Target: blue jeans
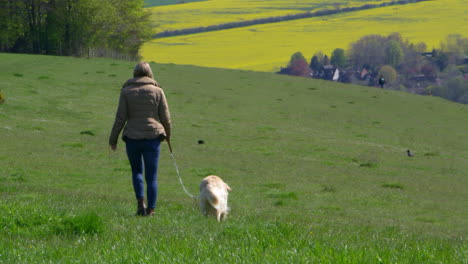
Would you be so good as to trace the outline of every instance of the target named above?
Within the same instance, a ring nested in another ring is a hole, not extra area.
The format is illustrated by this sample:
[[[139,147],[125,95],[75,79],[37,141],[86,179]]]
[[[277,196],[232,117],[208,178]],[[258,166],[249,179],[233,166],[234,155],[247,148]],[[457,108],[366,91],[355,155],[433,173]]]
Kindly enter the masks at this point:
[[[125,141],[126,145],[127,154],[132,170],[132,178],[135,194],[137,199],[144,198],[143,166],[144,165],[145,178],[147,186],[147,192],[148,208],[156,208],[157,191],[158,193],[157,174],[158,164],[160,149],[160,140],[159,138],[148,140],[135,140],[127,138]]]

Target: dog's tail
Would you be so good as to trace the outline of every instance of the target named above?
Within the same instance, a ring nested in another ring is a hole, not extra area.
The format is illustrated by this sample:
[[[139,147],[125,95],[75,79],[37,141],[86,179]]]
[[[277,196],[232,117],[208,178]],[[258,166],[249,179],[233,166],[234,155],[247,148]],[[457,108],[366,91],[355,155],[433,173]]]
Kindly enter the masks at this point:
[[[219,202],[217,197],[214,195],[211,187],[207,181],[203,181],[200,185],[200,192],[205,192],[206,194],[206,200],[211,206],[216,207],[216,206]]]

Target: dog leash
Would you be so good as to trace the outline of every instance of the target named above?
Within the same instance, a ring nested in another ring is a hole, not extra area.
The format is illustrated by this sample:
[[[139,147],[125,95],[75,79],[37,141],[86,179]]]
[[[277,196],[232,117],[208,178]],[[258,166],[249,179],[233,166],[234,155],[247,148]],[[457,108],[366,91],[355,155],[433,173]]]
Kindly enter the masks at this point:
[[[188,191],[185,186],[180,175],[180,173],[177,165],[176,160],[173,153],[171,145],[169,140],[167,140],[168,146],[169,146],[170,154],[173,160],[174,166],[175,166],[179,181],[185,193],[189,196],[194,199],[197,199],[197,197],[193,195],[189,192]]]

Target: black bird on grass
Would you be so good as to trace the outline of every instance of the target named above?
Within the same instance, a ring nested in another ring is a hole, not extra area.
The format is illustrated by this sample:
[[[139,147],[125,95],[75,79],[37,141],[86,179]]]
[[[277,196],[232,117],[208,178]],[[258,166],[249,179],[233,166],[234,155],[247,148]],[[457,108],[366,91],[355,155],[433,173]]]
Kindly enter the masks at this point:
[[[202,140],[198,140],[198,144],[204,144],[204,141]]]
[[[405,152],[407,152],[407,156],[410,157],[414,157],[414,154],[412,153],[411,152],[409,149]]]

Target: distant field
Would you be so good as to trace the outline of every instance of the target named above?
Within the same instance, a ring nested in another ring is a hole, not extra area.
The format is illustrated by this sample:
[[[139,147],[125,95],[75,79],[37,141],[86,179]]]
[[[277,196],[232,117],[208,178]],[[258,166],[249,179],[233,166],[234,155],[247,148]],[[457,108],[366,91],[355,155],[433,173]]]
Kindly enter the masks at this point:
[[[373,4],[385,2],[390,2],[390,0],[346,0],[339,3],[333,0],[306,0],[302,1],[294,0],[255,0],[251,1],[247,0],[208,0],[194,3],[179,5],[162,6],[151,8],[153,15],[153,20],[156,26],[156,31],[159,32],[166,30],[171,30],[204,26],[262,18],[274,16],[279,16],[309,11],[316,11],[322,9],[331,9],[338,7],[360,6],[366,4]]]
[[[145,6],[148,7],[158,6],[171,5],[182,4],[191,2],[206,1],[208,0],[145,0]]]
[[[0,106],[0,263],[214,263],[296,263],[355,264],[397,263],[412,264],[467,263],[468,140],[468,105],[456,104],[437,97],[421,96],[395,91],[276,74],[164,64],[152,64],[156,79],[163,85],[170,107],[174,125],[172,144],[182,177],[189,191],[195,194],[202,178],[210,174],[220,175],[233,189],[229,197],[231,213],[223,224],[202,216],[193,201],[182,190],[166,144],[162,143],[159,170],[159,194],[155,218],[134,217],[136,205],[131,182],[131,171],[126,157],[124,144],[120,139],[117,151],[111,152],[107,142],[114,118],[122,82],[132,76],[134,62],[105,59],[85,59],[0,53],[0,88],[6,99]],[[406,149],[411,149],[415,157],[407,157]],[[206,141],[202,146],[196,142],[200,139]]]
[[[243,28],[191,35],[166,38],[153,40],[145,44],[141,50],[143,57],[147,60],[168,63],[201,65],[202,66],[252,70],[259,71],[277,71],[281,66],[285,66],[294,52],[301,51],[309,60],[315,52],[320,51],[330,54],[333,49],[338,48],[347,49],[350,43],[365,35],[374,34],[386,35],[393,32],[399,32],[412,42],[424,42],[428,45],[428,49],[437,48],[442,40],[449,34],[456,33],[468,35],[467,22],[468,2],[461,0],[447,0],[445,1],[431,1],[399,6],[395,6],[329,16],[247,27]]]

